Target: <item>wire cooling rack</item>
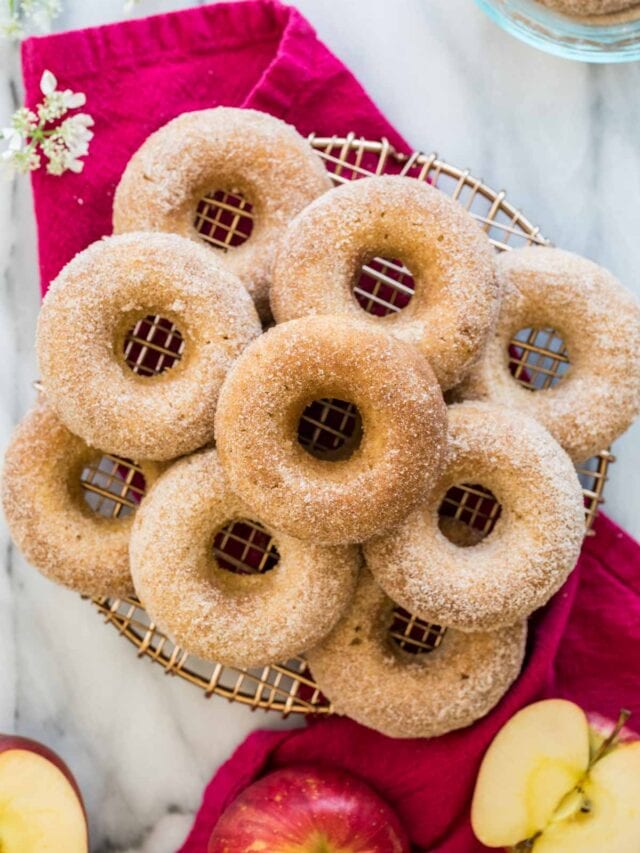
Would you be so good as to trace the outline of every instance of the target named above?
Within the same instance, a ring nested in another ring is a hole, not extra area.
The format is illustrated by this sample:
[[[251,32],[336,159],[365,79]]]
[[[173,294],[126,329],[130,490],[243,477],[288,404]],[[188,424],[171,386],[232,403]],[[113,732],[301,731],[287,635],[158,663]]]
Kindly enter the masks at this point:
[[[254,669],[238,669],[197,659],[176,645],[153,625],[140,602],[133,597],[124,599],[98,598],[92,600],[105,620],[136,646],[139,654],[161,665],[166,673],[175,675],[201,688],[206,696],[216,694],[247,705],[283,713],[325,714],[332,710],[329,701],[319,692],[304,658]],[[407,175],[427,182],[452,196],[471,212],[499,251],[547,243],[536,227],[506,200],[505,192],[496,191],[470,174],[436,157],[417,152],[407,155],[396,151],[387,140],[369,141],[351,134],[343,138],[310,136],[310,141],[323,160],[335,184],[382,174]],[[568,368],[570,359],[561,336],[553,329],[526,328],[516,332],[509,349],[510,369],[515,378],[533,391],[553,386]],[[96,511],[115,518],[132,512],[144,493],[144,478],[134,462],[105,455],[81,473],[86,501]],[[346,401],[325,399],[312,402],[302,415],[298,438],[310,453],[323,458],[338,458],[356,441],[361,426],[357,410]],[[228,192],[215,188],[199,201],[193,223],[202,240],[226,252],[250,238],[254,217],[251,201],[234,190]],[[440,509],[442,531],[461,545],[472,544],[490,532],[500,515],[500,507],[491,492],[478,484],[466,483],[449,490]],[[411,300],[415,285],[410,271],[396,258],[374,258],[366,264],[353,287],[353,295],[364,310],[379,317],[403,309]],[[150,315],[138,321],[125,340],[124,358],[132,371],[149,377],[170,368],[181,356],[184,343],[179,330],[166,318]],[[248,519],[234,522],[217,533],[213,547],[218,564],[231,571],[246,573],[271,571],[280,557],[267,531]],[[389,634],[404,651],[416,654],[427,653],[439,645],[446,628],[429,624],[398,608]],[[612,455],[605,450],[578,469],[584,492],[587,536],[598,511]]]

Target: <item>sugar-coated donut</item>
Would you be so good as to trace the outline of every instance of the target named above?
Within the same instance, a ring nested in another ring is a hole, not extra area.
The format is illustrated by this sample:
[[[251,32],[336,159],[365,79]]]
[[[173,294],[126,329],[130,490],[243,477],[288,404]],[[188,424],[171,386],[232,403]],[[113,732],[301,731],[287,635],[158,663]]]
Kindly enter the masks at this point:
[[[5,515],[14,541],[30,563],[52,580],[87,595],[121,597],[134,592],[129,570],[128,548],[133,516],[129,515],[115,518],[100,516],[83,499],[81,473],[88,464],[98,462],[101,454],[70,433],[49,405],[41,399],[16,427],[5,456],[2,486],[2,498]],[[148,488],[159,475],[161,467],[154,463],[138,463]]]
[[[466,726],[488,713],[498,702],[519,674],[524,656],[527,630],[524,621],[502,630],[483,633],[467,634],[448,628],[438,648],[424,654],[412,654],[401,649],[389,636],[395,605],[377,585],[367,571],[363,571],[351,607],[325,640],[306,654],[314,678],[320,689],[331,701],[335,711],[392,737],[435,737]]]
[[[637,0],[541,0],[544,5],[568,14],[581,16],[590,15],[595,15],[595,16],[618,12],[638,6]]]
[[[489,404],[469,402],[449,408],[449,448],[443,472],[426,502],[394,531],[365,543],[365,556],[369,569],[387,594],[398,604],[428,621],[466,631],[492,630],[513,624],[544,604],[562,584],[577,561],[585,529],[583,499],[577,475],[568,456],[543,427],[530,417]],[[439,528],[438,510],[449,488],[463,484],[480,484],[492,492],[501,505],[501,515],[490,535],[470,547],[461,547],[448,539]]]
[[[396,340],[379,329],[338,316],[307,317],[276,326],[248,347],[229,373],[221,392],[216,419],[216,444],[231,488],[268,524],[292,536],[325,544],[358,542],[399,523],[425,496],[439,472],[446,440],[446,411],[440,389],[427,361],[413,347]],[[305,407],[312,401],[326,398],[340,399],[356,405],[362,418],[362,440],[347,459],[331,460],[313,458],[297,441],[298,423]]]
[[[470,214],[456,201],[422,181],[405,177],[381,176],[351,182],[329,192],[308,206],[291,224],[278,255],[271,292],[271,307],[278,323],[311,314],[345,314],[416,345],[428,359],[440,383],[446,389],[459,382],[478,355],[491,328],[497,309],[497,291],[493,271],[494,249]],[[400,311],[381,318],[365,313],[351,292],[363,265],[376,256],[401,260],[412,273],[416,289],[408,305]]]
[[[219,264],[208,250],[176,235],[144,233],[113,237],[97,242],[75,257],[61,272],[46,295],[38,322],[37,343],[40,372],[48,398],[68,428],[89,444],[116,455],[132,458],[166,460],[188,452],[212,440],[217,395],[228,368],[246,345],[262,331],[253,303],[238,279]],[[152,377],[136,375],[124,361],[125,337],[136,322],[148,315],[160,315],[174,323],[186,342],[181,360],[167,371]]]
[[[502,299],[497,326],[482,356],[457,393],[464,398],[483,399],[527,413],[542,423],[578,464],[603,450],[630,425],[640,411],[640,306],[634,296],[623,287],[611,273],[587,259],[555,248],[531,247],[504,253],[497,259],[497,273]],[[515,333],[525,328],[554,328],[565,341],[570,361],[569,370],[557,384],[547,389],[533,391],[522,386],[509,372],[509,342]]]
[[[201,241],[194,224],[197,205],[201,198],[216,190],[241,193],[252,205],[253,229],[248,241],[225,252],[211,247],[209,251],[218,253],[227,265],[245,284],[262,315],[268,311],[268,291],[276,249],[289,221],[311,201],[333,186],[321,160],[308,143],[292,126],[270,115],[254,110],[220,107],[213,109],[186,113],[174,119],[150,136],[130,160],[115,194],[113,219],[115,233],[140,230],[173,232]]]
[[[136,519],[131,541],[131,569],[136,590],[152,618],[182,647],[201,658],[241,667],[284,661],[315,644],[329,632],[352,598],[360,563],[358,549],[351,546],[329,548],[301,542],[265,526],[281,556],[275,568],[264,574],[240,575],[219,567],[213,552],[214,535],[231,521],[245,519],[263,522],[227,488],[215,450],[206,450],[176,462],[156,484]]]

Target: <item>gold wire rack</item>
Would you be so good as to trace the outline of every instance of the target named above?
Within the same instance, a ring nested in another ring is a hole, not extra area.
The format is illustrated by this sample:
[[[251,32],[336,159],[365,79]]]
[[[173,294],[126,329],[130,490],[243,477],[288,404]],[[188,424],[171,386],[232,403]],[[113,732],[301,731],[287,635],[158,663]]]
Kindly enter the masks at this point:
[[[283,713],[326,714],[332,710],[329,702],[319,691],[302,656],[283,664],[250,669],[239,669],[197,659],[170,641],[150,620],[137,597],[123,599],[97,598],[92,600],[104,619],[137,648],[139,655],[160,664],[167,674],[175,675],[201,688],[205,696],[217,695],[257,708]],[[426,181],[458,200],[475,217],[499,251],[527,245],[547,245],[539,230],[506,200],[506,193],[492,189],[474,176],[432,155],[415,152],[408,155],[396,151],[387,140],[371,141],[350,134],[342,138],[310,136],[310,142],[321,157],[336,184],[380,174],[399,174]],[[570,367],[562,336],[552,329],[525,329],[516,332],[509,348],[510,368],[515,378],[532,391],[553,386]],[[131,461],[105,455],[83,471],[82,480],[87,502],[96,512],[118,518],[132,512],[145,492],[141,470]],[[193,224],[204,241],[226,252],[249,238],[253,225],[253,204],[235,189],[212,191],[199,201]],[[346,401],[326,399],[313,402],[304,412],[299,427],[299,440],[313,454],[327,459],[341,454],[358,433],[360,426],[358,411]],[[462,544],[470,544],[491,532],[501,512],[493,494],[478,484],[464,484],[449,490],[440,509],[442,529]],[[180,359],[184,343],[178,329],[166,318],[149,315],[137,323],[125,340],[124,358],[133,371],[149,377],[168,369]],[[404,309],[414,292],[412,273],[396,258],[375,258],[364,266],[352,294],[366,312],[379,316]],[[279,556],[266,530],[248,519],[233,522],[216,535],[213,547],[219,565],[236,572],[266,572],[276,567]],[[398,607],[389,635],[407,653],[427,653],[438,646],[446,629],[427,623]],[[603,499],[603,491],[613,456],[606,450],[577,469],[584,491],[587,536]]]

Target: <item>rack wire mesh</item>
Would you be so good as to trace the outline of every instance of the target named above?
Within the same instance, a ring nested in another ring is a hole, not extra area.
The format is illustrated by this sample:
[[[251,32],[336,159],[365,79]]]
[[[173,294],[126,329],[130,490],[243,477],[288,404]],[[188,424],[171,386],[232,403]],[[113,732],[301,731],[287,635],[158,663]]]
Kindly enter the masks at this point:
[[[320,692],[302,656],[283,664],[250,669],[238,669],[194,658],[158,630],[136,597],[123,599],[97,598],[92,600],[102,616],[137,648],[139,655],[161,665],[167,674],[175,675],[201,688],[206,696],[216,694],[252,707],[288,713],[327,714],[331,704]],[[400,174],[428,182],[456,199],[474,216],[499,251],[522,246],[548,244],[537,228],[506,200],[506,193],[494,190],[479,179],[431,154],[397,152],[387,140],[371,141],[350,134],[345,137],[310,137],[310,142],[322,158],[335,184],[381,174]],[[141,470],[131,461],[105,455],[83,471],[82,478],[86,501],[99,513],[116,517],[132,512],[145,492]],[[547,328],[519,330],[510,345],[510,369],[517,380],[532,390],[551,387],[569,368],[569,356],[559,333]],[[308,406],[300,420],[299,439],[312,454],[327,458],[343,452],[357,437],[360,428],[359,415],[354,406],[342,400],[318,400]],[[253,224],[252,205],[237,190],[209,192],[198,204],[193,225],[206,242],[226,252],[249,238]],[[180,358],[185,344],[179,330],[166,318],[149,315],[135,325],[125,340],[125,361],[136,374],[150,376],[172,367]],[[404,309],[414,293],[411,272],[396,258],[374,258],[367,262],[353,288],[354,297],[365,311],[380,316]],[[264,572],[276,567],[279,556],[266,530],[250,520],[236,520],[215,535],[214,553],[220,565],[235,572]],[[448,492],[440,509],[443,531],[451,524],[470,532],[473,542],[489,534],[499,517],[500,507],[491,492],[476,484],[461,484]],[[418,655],[436,649],[446,631],[397,608],[389,636],[404,650]],[[608,467],[615,458],[606,450],[577,469],[584,491],[587,536],[603,499]]]

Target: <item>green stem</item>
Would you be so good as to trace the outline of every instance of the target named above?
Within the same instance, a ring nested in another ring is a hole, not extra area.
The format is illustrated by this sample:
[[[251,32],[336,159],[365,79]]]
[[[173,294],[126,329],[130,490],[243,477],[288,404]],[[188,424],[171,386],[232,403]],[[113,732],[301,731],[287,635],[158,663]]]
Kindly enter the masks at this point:
[[[594,764],[602,758],[615,746],[618,736],[631,716],[631,712],[626,709],[621,709],[617,722],[609,735],[601,744],[594,754],[590,761],[587,772],[592,768]]]
[[[41,122],[34,130],[30,135],[30,141],[29,146],[30,148],[34,147],[41,142],[46,138],[52,135],[55,131],[55,129],[49,130],[48,131],[44,129],[45,123]]]

